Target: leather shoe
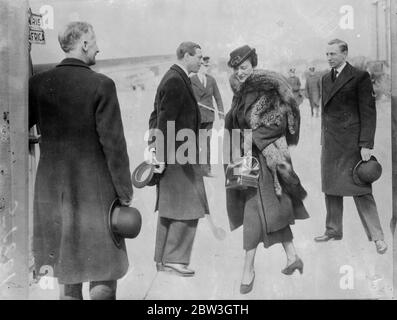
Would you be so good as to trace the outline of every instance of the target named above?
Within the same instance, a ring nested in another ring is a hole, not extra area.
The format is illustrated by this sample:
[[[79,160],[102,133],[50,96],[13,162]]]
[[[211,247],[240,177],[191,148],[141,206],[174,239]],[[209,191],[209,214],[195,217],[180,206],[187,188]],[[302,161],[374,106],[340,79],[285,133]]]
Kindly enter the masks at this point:
[[[195,275],[195,271],[191,269],[189,269],[186,265],[178,264],[172,264],[168,263],[163,265],[164,271],[170,272],[182,277],[191,277]]]
[[[375,240],[376,251],[377,249],[378,254],[382,254],[386,253],[386,252],[388,248],[387,243],[386,245],[385,241],[381,240],[377,240],[376,242]]]
[[[303,274],[303,262],[296,254],[296,258],[295,261],[282,270],[281,272],[286,275],[291,275],[293,274],[295,270],[297,270],[301,273],[299,274]]]
[[[314,239],[315,242],[326,242],[332,240],[341,240],[342,238],[342,236],[337,236],[324,234],[324,235],[316,237]]]
[[[158,272],[165,271],[164,268],[164,267],[163,263],[156,263],[156,268]]]
[[[255,271],[252,279],[250,283],[249,284],[245,284],[241,283],[240,288],[240,292],[242,295],[247,294],[252,291],[254,283],[255,277]]]

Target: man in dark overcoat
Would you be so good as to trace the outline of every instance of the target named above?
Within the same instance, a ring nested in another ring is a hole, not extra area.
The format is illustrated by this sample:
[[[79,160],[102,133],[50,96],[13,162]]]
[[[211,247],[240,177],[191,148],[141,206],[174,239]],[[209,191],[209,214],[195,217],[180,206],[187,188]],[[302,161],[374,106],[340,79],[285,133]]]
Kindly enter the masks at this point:
[[[311,117],[316,116],[316,118],[319,117],[319,107],[321,94],[320,83],[320,77],[315,72],[315,67],[310,67],[309,69],[309,73],[306,79],[305,90],[306,95],[309,100],[311,109]]]
[[[157,201],[156,208],[159,212],[154,258],[158,271],[170,271],[180,276],[193,276],[195,272],[189,267],[192,248],[199,219],[208,213],[208,205],[204,185],[203,174],[198,161],[199,145],[200,112],[196,101],[188,74],[199,70],[201,64],[202,56],[200,45],[190,42],[184,42],[177,48],[177,55],[178,61],[165,74],[158,87],[155,99],[154,108],[149,120],[149,127],[162,133],[164,139],[154,139],[152,157],[165,164],[160,165],[158,171],[162,175],[157,188]],[[184,147],[188,147],[186,160],[184,160],[185,152],[181,151]],[[176,138],[181,133],[184,139]]]
[[[50,266],[61,285],[61,299],[82,299],[82,282],[90,282],[90,294],[92,299],[115,299],[117,280],[126,274],[128,267],[128,260],[124,240],[120,249],[112,240],[107,223],[109,207],[117,197],[124,206],[130,205],[133,193],[129,163],[120,110],[114,82],[104,75],[94,72],[89,66],[95,64],[95,57],[98,52],[94,30],[90,24],[83,22],[71,22],[59,34],[59,42],[67,57],[53,69],[33,76],[29,84],[29,126],[37,125],[41,131],[40,156],[35,184],[34,209],[34,232],[33,249],[36,269],[40,272],[43,267]]]
[[[201,124],[200,129],[209,131],[208,138],[206,141],[206,148],[202,149],[206,151],[206,163],[203,168],[205,175],[210,177],[212,176],[210,160],[210,146],[211,132],[215,118],[215,108],[212,100],[215,99],[217,112],[218,112],[219,119],[224,120],[225,117],[222,99],[215,78],[209,74],[210,62],[210,57],[207,56],[203,58],[202,65],[198,73],[191,76],[191,80],[194,93],[199,106],[201,118]]]
[[[348,45],[343,41],[336,39],[329,42],[327,49],[327,58],[332,71],[322,77],[322,152],[321,159],[322,181],[322,189],[325,194],[325,199],[327,212],[326,221],[326,230],[324,235],[314,238],[318,242],[328,241],[332,239],[339,240],[343,237],[342,217],[343,213],[343,196],[349,196],[353,197],[364,228],[370,241],[374,241],[379,254],[385,253],[387,249],[374,198],[371,185],[358,185],[353,182],[353,170],[360,160],[367,161],[371,159],[376,127],[376,108],[372,85],[369,74],[353,67],[346,61],[348,53]]]

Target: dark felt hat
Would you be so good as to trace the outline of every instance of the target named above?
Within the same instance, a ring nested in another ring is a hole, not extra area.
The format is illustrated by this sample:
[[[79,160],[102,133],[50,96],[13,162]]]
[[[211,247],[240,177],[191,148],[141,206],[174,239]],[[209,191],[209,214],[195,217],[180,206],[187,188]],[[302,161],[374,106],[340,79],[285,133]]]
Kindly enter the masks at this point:
[[[373,155],[370,160],[366,162],[362,160],[358,162],[354,169],[353,170],[353,179],[355,183],[356,184],[362,186],[368,185],[378,180],[380,177],[382,173],[382,167],[375,157]]]
[[[251,55],[256,53],[255,49],[248,46],[249,45],[245,45],[243,46],[238,48],[234,50],[230,53],[230,59],[228,63],[228,66],[232,68],[236,68],[249,58]]]
[[[117,247],[121,249],[121,242],[123,238],[127,238],[132,239],[138,236],[140,232],[142,223],[141,215],[138,209],[131,207],[120,206],[120,203],[118,199],[115,199],[112,203],[109,209],[108,218],[108,226],[111,237]]]
[[[132,177],[132,181],[133,185],[137,188],[142,188],[146,186],[153,186],[157,184],[158,184],[159,180],[160,180],[161,174],[156,173],[153,171],[157,168],[155,164],[150,164],[144,161],[133,171]]]

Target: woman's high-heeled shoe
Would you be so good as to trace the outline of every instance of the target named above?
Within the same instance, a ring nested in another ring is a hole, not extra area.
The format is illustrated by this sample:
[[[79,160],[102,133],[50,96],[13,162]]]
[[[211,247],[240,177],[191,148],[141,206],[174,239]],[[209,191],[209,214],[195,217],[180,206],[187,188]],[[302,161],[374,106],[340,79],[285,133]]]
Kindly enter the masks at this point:
[[[297,256],[296,255],[296,260],[291,264],[284,269],[282,271],[283,274],[287,275],[291,275],[293,274],[295,270],[297,270],[301,273],[299,274],[303,274],[303,261]]]
[[[247,294],[252,291],[254,283],[255,277],[255,273],[254,271],[254,275],[250,283],[248,284],[242,284],[241,282],[240,289],[240,293],[244,295],[245,294]]]

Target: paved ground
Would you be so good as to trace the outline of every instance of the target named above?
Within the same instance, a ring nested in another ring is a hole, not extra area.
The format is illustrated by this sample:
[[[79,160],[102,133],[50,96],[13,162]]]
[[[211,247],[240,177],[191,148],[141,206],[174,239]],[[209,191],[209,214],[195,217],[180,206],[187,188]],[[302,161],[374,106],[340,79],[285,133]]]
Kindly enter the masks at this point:
[[[242,229],[230,233],[225,210],[225,197],[223,173],[221,166],[215,167],[216,177],[205,181],[212,216],[216,224],[228,231],[224,241],[217,240],[213,235],[206,219],[200,221],[193,251],[191,265],[196,271],[195,278],[182,278],[165,273],[157,273],[153,259],[156,224],[156,216],[153,212],[155,199],[155,188],[135,189],[134,204],[143,214],[143,224],[140,236],[136,239],[127,241],[128,253],[131,265],[128,274],[119,281],[118,299],[336,299],[370,298],[381,299],[390,299],[392,295],[392,249],[382,256],[377,255],[374,245],[368,241],[352,199],[345,199],[344,220],[344,240],[317,245],[312,238],[324,232],[325,216],[325,208],[320,181],[320,119],[311,119],[308,100],[301,105],[302,119],[301,143],[292,152],[294,166],[309,194],[305,204],[311,216],[308,220],[300,221],[292,228],[298,253],[305,263],[303,276],[297,273],[289,277],[281,274],[280,270],[285,266],[286,260],[281,244],[268,249],[259,247],[255,264],[256,268],[256,278],[253,292],[245,296],[240,295],[239,290],[244,254],[242,247]],[[142,161],[145,144],[143,134],[146,130],[148,117],[153,107],[154,86],[149,86],[143,91],[119,91],[119,98],[121,105],[132,170]],[[384,173],[381,179],[374,186],[374,192],[388,244],[392,244],[392,238],[388,227],[392,211],[391,166],[390,102],[384,101],[378,104],[378,126],[376,140],[376,154],[383,167]],[[48,290],[42,289],[36,284],[31,287],[31,299],[57,299],[58,292],[56,284]],[[224,80],[219,79],[220,88],[223,94],[225,105],[230,107],[231,93]],[[87,298],[87,287],[84,293]]]

